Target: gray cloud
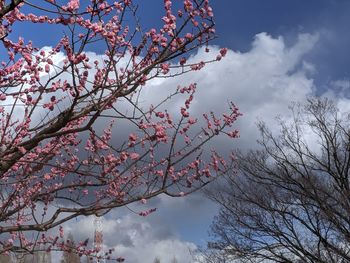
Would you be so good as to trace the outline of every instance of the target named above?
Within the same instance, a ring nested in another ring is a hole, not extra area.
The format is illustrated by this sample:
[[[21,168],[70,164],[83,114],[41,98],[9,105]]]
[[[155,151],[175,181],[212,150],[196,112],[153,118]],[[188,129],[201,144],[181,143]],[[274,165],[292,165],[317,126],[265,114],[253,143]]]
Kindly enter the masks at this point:
[[[314,95],[316,90],[312,76],[317,66],[305,60],[305,56],[312,50],[318,39],[318,35],[301,34],[295,44],[288,47],[282,37],[274,38],[265,33],[261,33],[256,36],[250,51],[244,53],[229,51],[226,56],[221,62],[207,65],[203,70],[175,78],[159,79],[152,81],[144,88],[141,98],[144,106],[158,101],[169,93],[169,89],[175,89],[178,84],[185,85],[194,82],[198,82],[198,93],[191,109],[192,114],[197,115],[202,112],[211,110],[223,112],[228,101],[234,101],[244,114],[237,125],[241,134],[241,138],[229,144],[223,140],[216,140],[214,146],[220,150],[226,151],[238,147],[245,149],[255,147],[255,142],[258,133],[255,124],[258,119],[263,119],[272,128],[276,114],[288,117],[289,112],[288,106],[292,101],[303,102],[309,96]],[[146,218],[141,217],[125,209],[116,210],[104,218],[104,232],[105,242],[107,246],[116,248],[116,253],[128,258],[128,262],[152,262],[157,255],[164,262],[169,262],[174,256],[178,257],[179,262],[191,262],[191,258],[188,248],[195,249],[197,244],[206,238],[205,230],[217,211],[217,207],[200,195],[196,195],[176,199],[160,196],[150,201],[146,207],[139,204],[131,205],[130,209],[138,211],[147,207],[157,207],[157,212]],[[85,238],[88,232],[92,239],[93,227],[92,218],[83,218],[74,223],[67,224],[67,230],[75,233],[77,237]],[[189,59],[195,61],[206,60],[218,51],[219,47],[211,46],[212,53],[205,53],[203,49]],[[170,111],[178,112],[183,102],[182,97],[173,99],[168,105]],[[339,99],[339,104],[346,102]],[[339,81],[334,85],[341,85]],[[338,96],[333,94],[334,99]]]

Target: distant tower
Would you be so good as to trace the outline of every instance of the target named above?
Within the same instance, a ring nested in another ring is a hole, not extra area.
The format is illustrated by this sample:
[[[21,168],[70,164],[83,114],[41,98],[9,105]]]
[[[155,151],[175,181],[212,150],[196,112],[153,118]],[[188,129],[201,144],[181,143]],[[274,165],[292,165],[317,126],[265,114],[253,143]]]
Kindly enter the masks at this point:
[[[105,263],[105,259],[102,258],[105,256],[103,250],[103,230],[102,217],[96,216],[95,215],[94,224],[95,231],[94,234],[94,249],[97,251],[96,256],[97,256],[95,262],[98,263]]]

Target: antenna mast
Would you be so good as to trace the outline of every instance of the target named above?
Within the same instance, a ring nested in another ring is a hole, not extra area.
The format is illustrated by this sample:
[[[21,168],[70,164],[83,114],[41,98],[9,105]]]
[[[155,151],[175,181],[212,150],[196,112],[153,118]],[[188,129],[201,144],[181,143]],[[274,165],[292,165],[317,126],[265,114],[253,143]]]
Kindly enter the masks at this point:
[[[95,217],[94,222],[94,226],[95,230],[94,231],[94,248],[96,252],[96,257],[95,262],[98,263],[104,263],[106,262],[104,258],[105,256],[104,252],[103,251],[103,228],[102,217],[96,216]]]

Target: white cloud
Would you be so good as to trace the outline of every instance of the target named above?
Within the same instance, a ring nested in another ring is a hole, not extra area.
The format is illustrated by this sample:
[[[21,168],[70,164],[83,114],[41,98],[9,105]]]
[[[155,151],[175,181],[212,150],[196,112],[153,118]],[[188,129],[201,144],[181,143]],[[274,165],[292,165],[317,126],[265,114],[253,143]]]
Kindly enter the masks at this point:
[[[274,38],[265,33],[259,33],[254,39],[251,50],[245,53],[235,52],[230,50],[221,62],[210,64],[200,71],[174,78],[160,79],[150,82],[144,89],[141,100],[144,105],[156,102],[168,94],[170,89],[175,89],[178,84],[187,85],[194,82],[198,82],[198,93],[191,109],[193,115],[212,110],[223,112],[228,101],[234,101],[244,115],[238,123],[242,137],[230,146],[221,142],[215,146],[228,149],[239,146],[246,149],[254,146],[258,133],[255,124],[259,118],[272,125],[276,115],[289,116],[288,106],[292,101],[303,102],[309,96],[313,95],[315,91],[313,80],[310,76],[315,70],[315,66],[304,60],[304,56],[312,49],[317,41],[317,36],[308,34],[302,34],[294,45],[287,47],[282,37]],[[158,256],[162,262],[169,262],[175,255],[179,262],[192,262],[187,248],[195,249],[195,244],[185,241],[181,232],[177,227],[186,228],[197,228],[192,223],[198,219],[206,218],[210,219],[215,215],[216,211],[208,200],[201,198],[200,203],[186,203],[186,199],[175,199],[159,198],[157,205],[159,212],[151,216],[163,218],[170,218],[170,220],[155,220],[113,212],[104,223],[104,234],[106,245],[115,247],[117,254],[126,257],[129,262],[153,262],[154,258]],[[83,239],[89,232],[90,238],[93,232],[91,219],[87,218],[69,224],[70,230]],[[189,62],[211,59],[213,55],[220,51],[218,47],[210,46],[212,52],[206,53],[203,48],[190,58]],[[181,98],[176,98],[169,103],[171,111],[178,111],[183,102]],[[167,215],[162,215],[162,210],[166,211]],[[183,213],[182,217],[177,213]]]
[[[175,90],[179,84],[184,86],[194,82],[198,83],[198,90],[190,110],[195,114],[200,114],[204,111],[212,111],[222,112],[226,110],[227,102],[232,101],[238,106],[244,115],[240,121],[241,139],[242,143],[250,142],[252,138],[257,136],[254,132],[257,118],[265,119],[268,123],[278,114],[288,114],[287,107],[291,101],[303,101],[308,96],[314,93],[313,79],[308,76],[315,71],[315,67],[302,58],[313,48],[318,39],[318,35],[301,34],[295,44],[289,47],[285,43],[283,37],[274,38],[264,32],[255,36],[251,50],[245,53],[235,52],[229,50],[226,56],[222,61],[209,64],[202,70],[174,78],[155,79],[148,82],[147,86],[143,88],[140,100],[140,106],[147,110],[151,103],[156,104],[168,96],[170,92]],[[207,53],[202,48],[187,61],[191,62],[212,60],[219,52],[219,48],[215,46],[209,46],[211,52]],[[181,107],[184,103],[184,96],[176,96],[167,105],[169,111],[179,113]],[[103,57],[93,52],[88,52],[91,61],[97,60],[103,63]],[[54,64],[61,65],[63,60],[62,53],[58,53],[53,58]],[[68,73],[62,77],[69,78]],[[93,77],[93,69],[89,77]],[[333,85],[341,85],[339,81]],[[118,106],[127,107],[123,103]],[[43,50],[50,50],[46,46]]]
[[[163,262],[170,262],[175,256],[179,262],[191,262],[192,257],[190,252],[197,248],[195,244],[181,240],[173,233],[169,232],[166,227],[166,223],[163,225],[153,225],[146,219],[134,214],[125,214],[121,216],[120,213],[114,212],[103,219],[103,234],[105,250],[115,248],[114,256],[121,256],[127,259],[127,262],[153,262],[157,256]],[[94,217],[85,217],[78,221],[69,223],[65,228],[65,232],[71,232],[74,236],[76,240],[84,240],[88,237],[92,246],[94,227]],[[116,216],[118,213],[119,217]]]
[[[261,118],[271,126],[276,115],[289,115],[288,105],[293,101],[302,102],[309,96],[314,94],[315,89],[313,79],[308,76],[315,71],[315,67],[310,63],[304,60],[304,56],[313,48],[318,39],[318,35],[301,34],[295,44],[291,47],[287,47],[282,37],[274,38],[265,33],[259,33],[254,39],[251,50],[245,53],[235,52],[229,50],[226,56],[222,61],[210,64],[200,71],[181,76],[180,78],[157,80],[156,84],[148,86],[143,95],[152,101],[156,101],[168,91],[167,87],[175,87],[179,84],[186,85],[193,82],[198,83],[198,90],[191,111],[198,114],[202,112],[211,110],[219,112],[226,110],[227,102],[233,101],[244,115],[238,122],[241,138],[231,147],[238,145],[245,148],[251,147],[257,137],[256,121]],[[213,55],[218,53],[219,47],[212,46],[208,48],[213,52],[207,53],[202,49],[188,61],[192,62],[211,59]],[[181,103],[181,98],[176,98],[172,105],[177,109]]]

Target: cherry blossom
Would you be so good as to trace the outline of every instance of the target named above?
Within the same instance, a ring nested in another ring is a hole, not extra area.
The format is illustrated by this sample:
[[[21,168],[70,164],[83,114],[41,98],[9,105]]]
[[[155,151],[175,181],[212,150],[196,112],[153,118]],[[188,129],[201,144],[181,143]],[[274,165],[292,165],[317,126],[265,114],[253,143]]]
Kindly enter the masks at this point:
[[[177,197],[185,196],[199,189],[221,175],[234,168],[231,157],[223,158],[218,151],[206,149],[206,144],[220,135],[228,139],[239,137],[239,133],[233,126],[240,113],[234,104],[228,104],[228,112],[220,115],[209,111],[200,116],[194,115],[191,108],[199,86],[195,83],[181,83],[177,89],[157,105],[143,105],[138,99],[151,80],[158,78],[167,78],[200,70],[208,63],[215,63],[226,55],[227,49],[223,48],[208,61],[193,61],[189,59],[193,51],[202,46],[206,47],[215,36],[213,12],[208,0],[184,0],[180,9],[170,0],[163,1],[164,15],[159,19],[161,26],[139,25],[139,10],[132,0],[112,1],[83,1],[75,0],[57,1],[51,0],[34,3],[17,1],[3,1],[4,7],[0,11],[1,64],[0,69],[0,178],[3,193],[0,198],[0,232],[4,238],[0,245],[0,253],[15,251],[32,252],[41,245],[50,250],[66,250],[64,223],[77,217],[104,214],[111,210],[134,202],[144,206],[147,200],[161,194]],[[39,30],[43,25],[66,32],[49,48],[38,48],[30,39],[15,36],[12,30],[22,23],[30,23]],[[79,242],[76,248],[77,254],[94,256],[97,252],[89,248],[90,244]],[[169,109],[170,98],[176,96],[182,99],[181,106]],[[157,210],[153,208],[135,214],[147,216]],[[98,55],[91,55],[95,48],[102,52]],[[123,262],[124,258],[116,256],[116,262]]]

